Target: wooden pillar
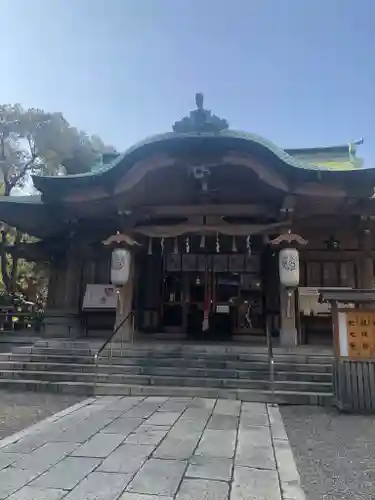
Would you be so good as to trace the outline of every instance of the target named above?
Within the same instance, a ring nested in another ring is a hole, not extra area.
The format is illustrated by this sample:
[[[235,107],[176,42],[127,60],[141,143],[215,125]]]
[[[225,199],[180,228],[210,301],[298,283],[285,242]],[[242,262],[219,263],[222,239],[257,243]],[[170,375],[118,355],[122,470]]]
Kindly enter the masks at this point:
[[[283,347],[293,347],[297,345],[298,341],[297,331],[296,324],[296,314],[295,295],[294,290],[288,290],[282,286],[280,288],[280,345]]]
[[[135,277],[135,259],[133,253],[131,260],[129,280],[119,291],[119,296],[116,314],[115,328],[117,328],[125,318],[129,317],[120,328],[115,337],[116,341],[131,342],[134,337],[133,327],[134,325],[134,320],[133,315],[128,316],[132,312],[133,304],[134,281]]]
[[[298,286],[299,276],[299,271],[297,266],[299,266],[299,260],[298,253],[294,250],[291,255],[282,256],[282,261],[279,260],[279,269],[284,274],[279,276],[280,282],[291,287],[280,285],[280,344],[284,347],[295,347],[298,343],[298,335],[296,325],[296,308],[295,287]],[[270,241],[271,246],[278,248],[284,253],[283,249],[296,249],[307,244],[307,240],[296,234],[289,231]]]
[[[54,256],[50,263],[50,277],[49,282],[45,324],[45,331],[48,336],[72,336],[81,333],[79,317],[80,309],[80,292],[81,270],[82,259],[77,251],[72,249],[63,255],[58,254]]]
[[[371,231],[369,227],[365,227],[362,231],[362,234],[360,239],[361,253],[361,258],[359,264],[359,282],[360,288],[365,289],[374,289],[374,269],[372,253],[372,236]]]

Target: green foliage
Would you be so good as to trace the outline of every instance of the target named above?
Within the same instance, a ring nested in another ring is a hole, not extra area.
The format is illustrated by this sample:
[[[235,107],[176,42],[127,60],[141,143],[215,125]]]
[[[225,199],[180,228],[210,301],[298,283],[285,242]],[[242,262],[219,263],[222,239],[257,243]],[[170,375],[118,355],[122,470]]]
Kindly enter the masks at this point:
[[[90,137],[85,133],[71,126],[61,113],[49,113],[37,108],[24,109],[20,104],[2,104],[0,108],[0,194],[4,196],[10,196],[14,188],[23,188],[28,179],[29,173],[37,173],[45,175],[54,175],[75,174],[89,171],[91,167],[103,153],[115,152],[113,147],[107,146],[96,136]],[[47,274],[45,269],[38,264],[28,262],[18,259],[16,250],[20,243],[29,237],[3,224],[1,230],[1,255],[0,264],[1,276],[0,289],[4,288],[10,295],[19,292],[27,295],[31,300],[42,300],[46,293]],[[7,251],[8,245],[13,245],[12,252]]]
[[[52,175],[68,173],[73,174],[89,171],[91,167],[103,153],[116,152],[112,146],[106,146],[98,136],[90,136],[70,125],[61,113],[47,113],[42,110],[33,108],[25,109],[18,105],[2,104],[0,108],[0,164],[4,185],[4,192],[7,196],[15,186],[21,186],[28,172],[41,173],[48,175]]]

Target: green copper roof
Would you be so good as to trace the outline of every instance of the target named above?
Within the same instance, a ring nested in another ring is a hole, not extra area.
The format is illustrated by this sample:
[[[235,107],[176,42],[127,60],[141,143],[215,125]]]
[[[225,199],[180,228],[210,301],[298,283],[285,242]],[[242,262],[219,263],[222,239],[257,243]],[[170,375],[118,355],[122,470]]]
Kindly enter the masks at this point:
[[[329,172],[339,174],[343,171],[355,170],[361,167],[361,163],[355,156],[355,143],[350,145],[326,148],[283,150],[271,142],[255,134],[240,131],[230,130],[228,122],[224,119],[220,118],[203,107],[204,95],[197,92],[195,99],[197,108],[180,120],[174,123],[172,132],[153,136],[136,144],[123,153],[104,158],[91,167],[91,171],[86,173],[61,177],[33,177],[35,187],[47,195],[60,196],[71,189],[78,189],[92,185],[102,185],[110,192],[113,185],[117,181],[138,162],[154,153],[168,153],[177,157],[180,152],[188,153],[193,150],[200,151],[206,154],[211,152],[224,154],[228,151],[234,150],[252,154],[265,162],[270,167],[278,170],[282,169],[284,175],[303,175],[305,180],[312,179],[316,180],[317,171],[325,175]]]
[[[324,148],[305,150],[283,150],[271,142],[258,135],[240,131],[224,130],[217,134],[207,133],[176,133],[172,132],[153,136],[136,144],[121,154],[115,155],[109,161],[94,165],[92,171],[80,174],[55,177],[33,176],[34,184],[36,188],[43,192],[48,188],[59,186],[59,189],[68,187],[83,187],[83,185],[104,181],[109,176],[119,178],[126,170],[130,170],[136,162],[156,151],[175,151],[184,146],[189,148],[197,145],[201,148],[220,149],[238,149],[254,153],[265,153],[280,166],[284,163],[284,169],[296,169],[304,171],[308,176],[308,172],[334,172],[339,174],[338,170],[348,170],[357,169],[361,166],[349,154],[349,146],[341,146],[337,148],[327,148],[327,152],[331,149],[346,150],[346,158],[341,157],[331,162],[327,157],[321,157],[321,152]],[[314,163],[314,158],[318,159],[320,154],[322,164]],[[291,151],[297,154],[290,155]]]

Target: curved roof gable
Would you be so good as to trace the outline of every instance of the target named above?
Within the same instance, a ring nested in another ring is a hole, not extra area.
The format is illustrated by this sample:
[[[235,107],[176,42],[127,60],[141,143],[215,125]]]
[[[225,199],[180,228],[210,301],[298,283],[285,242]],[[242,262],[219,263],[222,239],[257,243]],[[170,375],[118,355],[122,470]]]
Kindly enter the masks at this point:
[[[356,181],[366,180],[370,177],[375,180],[375,169],[358,169],[361,165],[355,155],[355,145],[362,141],[344,146],[324,148],[295,149],[285,150],[278,147],[270,141],[256,134],[233,130],[229,130],[227,122],[203,108],[203,94],[196,94],[197,109],[173,125],[173,132],[152,136],[134,145],[123,153],[111,158],[109,162],[94,166],[92,171],[80,174],[55,177],[33,176],[34,186],[43,193],[48,193],[52,191],[58,195],[65,193],[71,189],[78,189],[100,184],[112,185],[139,161],[157,152],[176,153],[180,150],[186,150],[196,148],[203,150],[208,149],[215,151],[236,150],[264,158],[268,165],[276,169],[283,169],[284,175],[302,175],[305,180],[316,180],[318,171],[320,176],[339,177],[337,176],[352,177],[354,173]]]

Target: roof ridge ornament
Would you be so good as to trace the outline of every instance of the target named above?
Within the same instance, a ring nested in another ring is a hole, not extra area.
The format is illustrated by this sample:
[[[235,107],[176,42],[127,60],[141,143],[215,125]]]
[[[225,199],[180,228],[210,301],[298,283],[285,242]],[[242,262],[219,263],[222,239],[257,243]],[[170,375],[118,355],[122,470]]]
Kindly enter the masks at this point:
[[[356,155],[356,146],[361,145],[364,143],[364,139],[362,137],[361,139],[354,141],[349,142],[348,146],[349,150],[349,154],[352,158],[353,157]]]
[[[212,114],[210,110],[204,109],[203,105],[204,101],[204,97],[203,93],[196,93],[195,98],[197,109],[190,112],[189,115],[174,123],[173,127],[173,131],[177,133],[218,133],[229,128],[227,120],[220,118],[216,115]]]

